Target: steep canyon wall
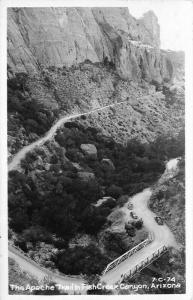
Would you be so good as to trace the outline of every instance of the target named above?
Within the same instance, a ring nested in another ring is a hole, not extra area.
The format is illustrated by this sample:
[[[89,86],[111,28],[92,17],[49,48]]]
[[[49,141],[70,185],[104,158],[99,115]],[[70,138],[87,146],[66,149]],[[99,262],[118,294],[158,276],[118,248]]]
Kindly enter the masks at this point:
[[[152,11],[147,12],[142,18],[136,19],[131,16],[127,8],[63,8],[12,8],[8,9],[8,75],[9,77],[18,72],[22,72],[37,73],[40,67],[57,66],[55,67],[70,66],[84,61],[87,59],[93,62],[101,62],[106,58],[114,64],[120,76],[124,79],[132,79],[137,80],[144,79],[150,82],[154,80],[158,82],[169,81],[173,78],[173,69],[171,61],[168,57],[166,52],[160,51],[160,32],[157,18]]]

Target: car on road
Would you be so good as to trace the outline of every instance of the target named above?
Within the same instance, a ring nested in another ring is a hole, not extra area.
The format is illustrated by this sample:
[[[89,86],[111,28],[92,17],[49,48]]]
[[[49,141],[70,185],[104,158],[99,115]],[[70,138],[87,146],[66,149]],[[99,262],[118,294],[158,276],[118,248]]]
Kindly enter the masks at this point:
[[[155,222],[156,221],[158,225],[163,225],[164,223],[163,219],[160,217],[156,216],[155,218]]]
[[[130,210],[134,209],[133,208],[133,204],[132,203],[128,203],[127,208]]]
[[[130,216],[134,219],[138,219],[138,217],[132,210],[130,213]]]

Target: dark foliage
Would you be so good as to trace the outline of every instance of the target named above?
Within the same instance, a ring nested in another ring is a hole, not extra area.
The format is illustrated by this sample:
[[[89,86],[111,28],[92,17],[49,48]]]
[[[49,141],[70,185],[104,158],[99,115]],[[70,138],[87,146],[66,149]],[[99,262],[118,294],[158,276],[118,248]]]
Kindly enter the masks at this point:
[[[62,271],[74,274],[82,273],[89,274],[100,273],[107,260],[93,247],[86,249],[66,249],[68,241],[78,233],[87,233],[95,236],[103,227],[109,214],[116,204],[114,200],[109,201],[98,207],[91,205],[104,196],[111,196],[116,199],[123,195],[131,195],[141,190],[155,182],[165,168],[165,160],[182,155],[184,151],[184,135],[182,131],[177,138],[170,137],[166,138],[160,137],[152,144],[142,144],[135,140],[128,141],[127,147],[117,143],[113,139],[105,137],[95,128],[86,128],[79,123],[69,123],[57,132],[56,139],[60,146],[56,147],[54,143],[47,143],[46,146],[52,154],[48,157],[42,151],[36,151],[28,154],[22,164],[25,174],[15,171],[9,173],[9,219],[10,227],[22,237],[19,242],[19,246],[26,252],[26,242],[30,241],[35,245],[39,240],[56,245],[58,240],[58,248],[66,250],[56,262]],[[66,150],[66,156],[73,148],[74,154],[72,160],[77,162],[83,170],[94,174],[94,178],[84,181],[79,176],[78,171],[72,163],[66,160],[63,146]],[[80,147],[82,143],[94,144],[97,149],[97,158],[93,160],[83,154]],[[104,169],[101,162],[104,157],[111,160],[115,168],[109,172]],[[135,229],[139,229],[143,225],[139,222],[127,232],[131,236],[135,236]],[[120,250],[122,246],[117,239],[117,248],[111,239],[110,243],[115,252]],[[40,155],[42,161],[41,165],[35,165]],[[45,169],[45,162],[50,164],[49,170]],[[52,238],[53,234],[57,236],[57,240]],[[97,260],[93,265],[93,258]]]
[[[137,229],[141,229],[143,225],[143,221],[144,220],[140,219],[136,221],[132,221],[132,225]]]
[[[57,141],[68,150],[72,150],[71,143],[75,144],[74,154],[80,153],[77,160],[78,163],[95,174],[95,178],[86,182],[79,179],[77,171],[70,162],[64,162],[64,155],[57,150],[58,155],[54,154],[51,158],[51,168],[47,172],[42,165],[42,173],[35,179],[31,177],[31,171],[35,169],[32,164],[38,157],[38,153],[34,152],[27,155],[26,159],[22,164],[25,170],[25,175],[17,171],[10,172],[9,177],[9,211],[10,225],[16,232],[20,232],[34,225],[44,226],[48,230],[57,234],[67,240],[73,236],[76,232],[81,231],[92,234],[96,234],[104,224],[109,211],[114,207],[114,203],[97,208],[90,205],[102,197],[102,192],[105,186],[105,194],[117,199],[124,194],[132,195],[133,193],[138,192],[155,181],[164,170],[164,160],[182,155],[184,148],[184,135],[182,131],[177,138],[167,138],[160,137],[153,143],[148,145],[139,143],[138,141],[129,141],[126,147],[116,143],[113,140],[100,138],[96,129],[85,128],[80,124],[68,123],[63,130],[59,131],[56,137]],[[94,144],[97,148],[98,152],[98,159],[93,161],[81,154],[80,145],[85,142]],[[116,170],[109,172],[105,172],[102,167],[101,160],[107,157],[112,160]],[[69,139],[73,140],[69,145]]]
[[[108,231],[105,234],[105,247],[107,251],[114,252],[116,258],[118,255],[122,255],[125,251],[126,253],[127,248],[126,244],[123,242],[123,238],[122,234]]]
[[[14,77],[8,80],[8,113],[16,113],[15,117],[20,124],[25,128],[26,134],[35,133],[39,135],[44,133],[49,130],[55,118],[54,113],[56,112],[52,112],[48,109],[44,107],[43,103],[38,103],[38,99],[34,99],[31,95],[29,90],[28,85],[29,76],[25,73],[17,73]]]
[[[69,249],[61,253],[57,256],[56,263],[60,271],[66,274],[85,274],[89,275],[94,274],[100,274],[104,267],[109,263],[110,259],[106,257],[105,257],[101,254],[100,250],[93,245],[91,245],[84,248],[80,247],[76,247],[72,249]]]

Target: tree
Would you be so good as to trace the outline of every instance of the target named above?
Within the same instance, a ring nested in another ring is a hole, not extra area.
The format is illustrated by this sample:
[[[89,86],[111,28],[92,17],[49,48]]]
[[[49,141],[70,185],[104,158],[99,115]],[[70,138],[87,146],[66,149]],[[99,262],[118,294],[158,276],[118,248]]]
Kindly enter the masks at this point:
[[[128,235],[132,237],[136,236],[135,235],[135,231],[136,231],[134,226],[132,225],[134,224],[128,223],[126,224],[125,225],[125,229]]]
[[[24,92],[25,90],[25,86],[28,79],[28,74],[24,72],[19,72],[21,73],[16,73],[15,77],[14,77],[10,79],[8,79],[8,87],[13,89],[14,90],[20,90]]]
[[[106,231],[105,234],[104,238],[105,244],[105,248],[109,251],[113,251],[115,254],[115,256],[118,256],[124,253],[127,249],[127,248],[124,242],[123,243],[123,238],[122,234],[108,231]]]
[[[104,215],[101,215],[100,210],[88,208],[87,207],[81,216],[81,220],[82,228],[86,233],[95,235],[96,233],[100,231],[101,227],[105,224],[106,220],[106,212],[104,217]]]
[[[140,229],[141,229],[143,225],[143,221],[144,220],[140,219],[136,221],[131,222],[133,223],[131,224],[136,227],[135,228],[139,230]]]
[[[121,187],[117,186],[114,184],[113,184],[108,188],[107,189],[106,194],[110,196],[112,196],[112,197],[117,199],[119,197],[123,194],[123,191]]]
[[[49,233],[42,227],[38,225],[34,225],[26,229],[22,232],[22,237],[25,242],[31,242],[35,245],[36,243],[41,241],[44,242],[49,242],[51,241],[51,237],[50,233]]]
[[[110,197],[108,198],[110,199],[108,199],[100,206],[111,209],[115,207],[116,206],[116,202],[115,199],[114,199]]]
[[[77,247],[63,251],[63,252],[58,254],[56,260],[56,264],[60,271],[66,274],[71,274],[75,275],[82,274],[90,275],[95,274],[100,274],[105,267],[110,261],[110,259],[106,257],[102,254],[101,253],[99,249],[93,245],[89,245],[89,246],[82,248],[84,247]]]

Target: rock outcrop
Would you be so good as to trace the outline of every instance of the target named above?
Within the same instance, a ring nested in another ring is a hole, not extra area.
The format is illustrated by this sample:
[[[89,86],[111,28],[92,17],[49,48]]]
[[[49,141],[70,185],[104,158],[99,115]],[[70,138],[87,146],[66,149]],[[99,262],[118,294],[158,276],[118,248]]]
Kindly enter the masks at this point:
[[[95,146],[96,145],[90,144],[81,144],[81,146],[80,147],[82,151],[87,157],[95,159],[97,158],[97,150]]]
[[[127,8],[74,8],[8,8],[8,76],[12,76],[15,72],[22,72],[37,73],[41,67],[56,66],[56,67],[69,66],[83,62],[87,59],[93,62],[100,62],[106,59],[114,64],[120,76],[124,79],[144,79],[148,81],[155,80],[159,82],[171,80],[173,73],[172,65],[167,57],[159,48],[160,43],[159,30],[157,19],[153,12],[146,13],[143,17],[138,20],[131,16]]]

